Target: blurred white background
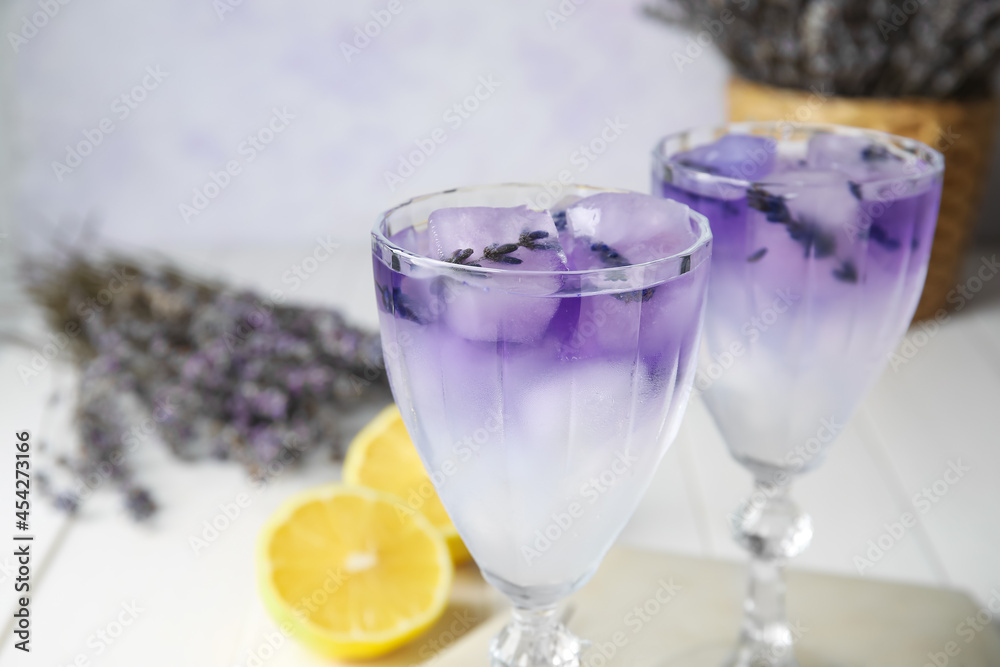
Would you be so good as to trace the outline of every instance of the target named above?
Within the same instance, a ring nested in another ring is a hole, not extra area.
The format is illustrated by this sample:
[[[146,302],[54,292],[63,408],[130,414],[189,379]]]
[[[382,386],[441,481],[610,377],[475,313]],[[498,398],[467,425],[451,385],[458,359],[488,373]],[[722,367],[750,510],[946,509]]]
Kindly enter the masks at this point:
[[[376,213],[413,195],[471,183],[552,179],[568,168],[575,181],[646,190],[649,147],[664,133],[724,120],[725,63],[712,49],[688,51],[693,61],[678,67],[673,55],[692,48],[688,35],[643,17],[638,0],[524,0],[480,6],[454,0],[341,2],[224,0],[124,1],[15,0],[3,4],[4,40],[0,61],[3,88],[0,149],[5,211],[22,225],[55,231],[60,240],[72,241],[85,221],[108,240],[144,246],[303,242],[325,232],[346,243],[363,243]],[[625,127],[595,160],[577,151],[599,137],[609,118]],[[414,153],[422,163],[400,181],[386,178]],[[241,171],[217,189],[211,178],[232,161]],[[268,128],[276,109],[289,116],[280,133]],[[1000,206],[1000,193],[992,187],[984,221]],[[440,127],[443,144],[429,138]],[[247,139],[261,134],[257,147]]]
[[[706,50],[680,72],[671,55],[685,49],[687,36],[643,17],[638,2],[528,1],[481,5],[447,0],[391,3],[387,1],[261,3],[248,0],[50,2],[57,11],[37,32],[24,26],[45,2],[29,1],[7,3],[4,54],[13,83],[5,85],[3,130],[14,151],[13,176],[3,180],[15,189],[14,214],[23,225],[57,227],[68,241],[86,219],[110,240],[142,245],[297,242],[325,232],[346,243],[364,243],[376,213],[415,194],[478,182],[555,179],[560,170],[569,169],[575,181],[647,190],[648,150],[660,135],[689,126],[722,121],[725,67],[719,55]],[[440,127],[445,139],[403,182],[387,184],[386,172],[400,173],[400,165]],[[196,214],[183,215],[181,204],[195,208],[195,190],[216,194],[211,177],[235,159],[241,171]],[[577,149],[600,137],[609,119],[625,128],[592,160]],[[272,138],[266,129],[277,108],[291,117]],[[247,139],[262,132],[259,151]]]

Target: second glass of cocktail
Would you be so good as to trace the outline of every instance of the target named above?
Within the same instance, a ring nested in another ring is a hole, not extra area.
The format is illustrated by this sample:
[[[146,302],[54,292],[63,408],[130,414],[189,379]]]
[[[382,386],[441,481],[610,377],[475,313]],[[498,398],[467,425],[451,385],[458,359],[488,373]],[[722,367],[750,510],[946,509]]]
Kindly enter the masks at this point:
[[[490,652],[493,666],[580,665],[581,642],[559,623],[556,604],[587,582],[634,510],[679,425],[694,374],[711,253],[711,234],[706,218],[679,203],[645,195],[572,186],[558,203],[540,186],[513,184],[453,190],[416,198],[383,214],[373,233],[374,272],[384,353],[390,384],[408,430],[452,520],[486,578],[513,602],[513,620],[493,641]]]
[[[734,458],[753,474],[755,489],[731,518],[734,538],[751,553],[750,575],[739,644],[725,662],[702,653],[706,664],[741,667],[795,667],[794,636],[785,614],[784,562],[804,550],[812,537],[812,522],[789,497],[792,481],[821,464],[829,447],[881,372],[913,317],[928,268],[942,185],[943,155],[918,141],[870,130],[832,125],[785,122],[744,123],[684,132],[664,138],[654,151],[653,191],[685,203],[709,217],[714,233],[715,250],[702,353],[705,368],[696,385]],[[705,664],[685,655],[684,665]]]

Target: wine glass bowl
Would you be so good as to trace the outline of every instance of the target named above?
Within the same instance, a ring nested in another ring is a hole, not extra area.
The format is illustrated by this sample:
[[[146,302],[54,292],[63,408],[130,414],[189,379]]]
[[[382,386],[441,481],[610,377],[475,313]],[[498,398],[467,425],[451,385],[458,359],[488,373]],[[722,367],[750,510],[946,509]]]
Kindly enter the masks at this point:
[[[634,510],[679,425],[694,374],[711,253],[711,236],[706,218],[683,206],[633,194],[648,206],[666,211],[650,241],[628,245],[631,262],[605,241],[580,231],[584,222],[597,224],[607,241],[624,227],[638,229],[648,222],[641,206],[615,217],[602,196],[615,191],[570,186],[570,200],[605,202],[590,209],[554,205],[543,186],[513,184],[452,190],[411,200],[383,214],[372,234],[374,275],[386,369],[395,400],[446,510],[486,579],[513,601],[513,620],[492,643],[493,665],[579,665],[580,642],[558,622],[556,604],[588,581]],[[430,223],[436,211],[454,210],[486,220],[526,204],[518,213],[526,221],[516,243],[486,243],[484,224],[460,230],[463,243],[441,255],[432,246],[444,233]],[[573,216],[598,210],[599,220]]]
[[[653,152],[653,193],[685,203],[708,217],[714,234],[714,251],[701,359],[706,366],[725,355],[727,366],[696,384],[733,457],[754,475],[755,493],[732,516],[733,537],[752,554],[750,586],[740,644],[731,664],[795,665],[790,636],[784,615],[782,563],[808,546],[813,524],[787,496],[794,477],[816,467],[882,370],[913,317],[927,271],[941,191],[944,162],[941,154],[920,142],[875,131],[831,125],[763,121],[694,130],[665,137]]]

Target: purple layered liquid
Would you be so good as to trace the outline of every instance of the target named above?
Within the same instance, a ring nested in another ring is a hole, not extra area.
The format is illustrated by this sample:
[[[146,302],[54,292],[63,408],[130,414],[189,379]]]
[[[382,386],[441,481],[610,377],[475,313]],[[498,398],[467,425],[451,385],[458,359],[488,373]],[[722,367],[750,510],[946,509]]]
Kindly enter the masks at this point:
[[[595,195],[554,209],[464,207],[436,210],[390,229],[389,244],[375,243],[374,272],[387,369],[395,398],[446,509],[480,567],[500,589],[570,591],[590,576],[634,509],[667,445],[674,437],[694,373],[711,251],[686,207],[643,195]],[[687,250],[691,253],[664,263],[654,261]]]
[[[656,165],[653,188],[655,193],[685,203],[708,217],[714,236],[714,252],[702,363],[696,383],[735,457],[753,469],[807,469],[819,464],[828,443],[844,425],[909,324],[924,284],[940,198],[941,174],[928,153],[926,158],[878,135],[819,132],[802,141],[778,141],[770,137],[730,134],[712,143],[674,152]]]

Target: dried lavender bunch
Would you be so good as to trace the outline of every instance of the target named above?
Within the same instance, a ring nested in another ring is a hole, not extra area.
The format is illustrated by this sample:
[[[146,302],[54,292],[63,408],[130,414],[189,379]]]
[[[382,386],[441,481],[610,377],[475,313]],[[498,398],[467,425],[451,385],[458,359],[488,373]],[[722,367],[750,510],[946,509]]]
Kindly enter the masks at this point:
[[[216,458],[237,460],[253,477],[262,478],[313,449],[326,449],[334,458],[342,455],[341,419],[353,404],[372,396],[387,397],[384,369],[378,337],[348,325],[337,311],[276,303],[256,293],[194,279],[164,265],[148,269],[122,257],[95,260],[73,254],[59,267],[33,260],[26,268],[28,292],[45,311],[50,325],[58,332],[78,331],[70,337],[75,359],[82,371],[76,413],[82,448],[73,459],[61,461],[78,479],[109,480],[124,492],[129,512],[138,519],[151,515],[156,507],[151,495],[136,483],[129,465],[129,453],[159,436],[182,459]],[[79,499],[51,490],[59,504],[72,511]]]
[[[725,10],[732,13],[732,19],[713,40],[741,76],[770,85],[803,89],[815,86],[839,95],[877,97],[919,96],[937,98],[973,98],[989,96],[1000,57],[1000,2],[992,0],[653,0],[645,7],[646,13],[667,23],[678,24],[699,32],[706,29],[705,21],[718,21]]]

